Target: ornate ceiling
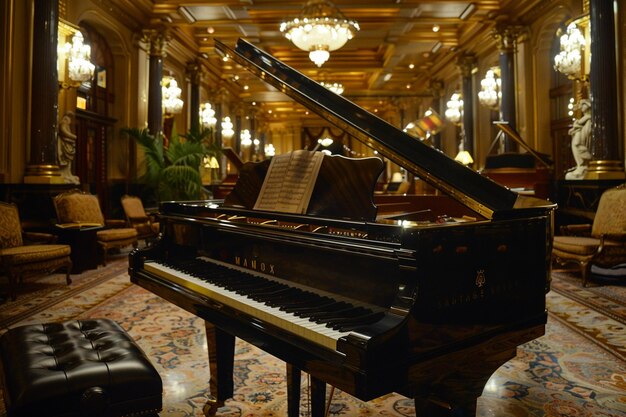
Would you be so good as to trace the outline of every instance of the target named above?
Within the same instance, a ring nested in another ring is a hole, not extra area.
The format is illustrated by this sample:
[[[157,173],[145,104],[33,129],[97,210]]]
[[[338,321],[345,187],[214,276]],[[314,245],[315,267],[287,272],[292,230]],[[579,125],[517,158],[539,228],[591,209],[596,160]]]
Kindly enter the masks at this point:
[[[246,39],[317,81],[336,82],[342,83],[345,89],[344,95],[354,100],[407,97],[431,96],[432,92],[429,88],[433,80],[450,80],[459,75],[456,64],[459,54],[472,53],[479,56],[495,49],[492,31],[498,21],[523,24],[525,19],[533,19],[548,2],[539,0],[477,0],[473,1],[451,0],[339,0],[334,3],[347,18],[358,21],[361,30],[341,49],[331,52],[329,60],[319,69],[309,60],[308,53],[297,49],[279,30],[281,21],[297,16],[305,1],[281,0],[234,0],[224,1],[176,0],[108,0],[118,11],[118,18],[125,17],[129,24],[162,25],[170,28],[178,42],[194,46],[200,55],[213,62],[220,60],[214,49],[214,37],[231,46],[241,37]],[[239,84],[243,100],[266,102],[283,100],[248,72],[229,63],[221,63],[224,79]]]

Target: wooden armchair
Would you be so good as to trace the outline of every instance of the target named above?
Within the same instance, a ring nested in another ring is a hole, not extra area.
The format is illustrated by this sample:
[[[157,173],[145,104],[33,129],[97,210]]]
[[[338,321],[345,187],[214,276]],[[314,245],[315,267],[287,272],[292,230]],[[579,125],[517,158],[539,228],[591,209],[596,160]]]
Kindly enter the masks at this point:
[[[138,239],[145,241],[146,245],[150,245],[154,239],[158,236],[160,226],[154,217],[146,213],[142,202],[139,197],[128,195],[121,196],[121,203],[129,225],[136,229],[138,234]]]
[[[575,263],[579,265],[582,277],[582,285],[586,287],[592,264],[602,267],[611,267],[626,262],[626,184],[605,191],[601,196],[592,225],[568,225],[561,228],[561,236],[555,236],[553,244],[553,259],[560,264]]]
[[[16,288],[18,282],[29,276],[48,274],[62,268],[66,268],[66,284],[71,284],[70,274],[72,265],[70,257],[71,250],[70,245],[54,244],[55,236],[43,233],[33,233],[23,232],[21,225],[17,205],[0,202],[0,273],[7,276],[9,285],[9,291],[11,298],[15,301],[17,294]],[[40,243],[25,244],[28,240]]]
[[[102,253],[102,264],[106,266],[106,257],[109,250],[113,248],[122,248],[131,245],[136,248],[138,244],[137,231],[133,228],[127,228],[125,220],[105,220],[101,210],[99,202],[96,196],[76,189],[65,192],[58,195],[53,200],[57,215],[58,227],[103,227],[96,232],[96,239]]]

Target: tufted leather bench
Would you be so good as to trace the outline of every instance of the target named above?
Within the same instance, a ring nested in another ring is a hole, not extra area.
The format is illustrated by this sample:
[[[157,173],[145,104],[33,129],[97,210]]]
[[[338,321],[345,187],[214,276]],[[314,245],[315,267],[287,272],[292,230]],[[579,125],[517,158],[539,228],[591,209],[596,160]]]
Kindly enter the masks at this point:
[[[0,338],[0,357],[3,373],[5,402],[9,417],[57,416],[70,417],[155,415],[162,407],[162,380],[143,351],[117,323],[108,319],[89,320],[76,320],[58,323],[28,325],[11,329]]]

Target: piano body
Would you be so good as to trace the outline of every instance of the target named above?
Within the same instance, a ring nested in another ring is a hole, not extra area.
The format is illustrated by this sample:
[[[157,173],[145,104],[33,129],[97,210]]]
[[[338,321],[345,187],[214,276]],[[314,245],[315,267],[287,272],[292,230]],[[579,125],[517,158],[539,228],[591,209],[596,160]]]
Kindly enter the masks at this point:
[[[518,192],[544,199],[554,199],[554,162],[546,155],[538,152],[531,148],[514,129],[505,122],[494,122],[501,130],[495,140],[494,145],[502,134],[506,133],[522,148],[527,151],[523,153],[511,152],[488,155],[485,164],[482,174],[490,178],[498,183]]]
[[[253,210],[270,161],[245,165],[233,191],[223,200],[160,203],[161,238],[153,247],[133,251],[128,259],[131,281],[206,320],[211,375],[210,390],[213,398],[204,409],[208,416],[233,394],[233,361],[236,336],[287,362],[289,417],[299,416],[300,371],[310,374],[312,416],[323,417],[326,383],[366,401],[394,391],[415,399],[420,415],[460,415],[461,409],[473,416],[477,399],[491,373],[515,355],[517,346],[543,335],[546,320],[545,294],[549,286],[553,204],[509,191],[312,81],[242,39],[234,50],[217,41],[217,49],[271,84],[442,191],[442,195],[398,197],[375,206],[372,201],[375,182],[383,166],[379,158],[352,159],[325,155],[306,215]]]

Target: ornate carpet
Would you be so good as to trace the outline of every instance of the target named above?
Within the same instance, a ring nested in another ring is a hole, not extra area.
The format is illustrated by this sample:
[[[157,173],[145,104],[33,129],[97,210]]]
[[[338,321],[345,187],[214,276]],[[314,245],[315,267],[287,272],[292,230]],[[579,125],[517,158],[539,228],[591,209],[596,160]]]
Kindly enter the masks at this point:
[[[626,364],[624,360],[626,307],[626,285],[593,286],[583,289],[575,276],[563,271],[555,271],[552,289],[547,298],[549,313],[546,335],[519,347],[517,357],[503,365],[491,378],[478,402],[478,416],[505,417],[538,416],[561,417],[626,417]],[[58,321],[74,318],[108,317],[117,321],[131,334],[153,361],[164,382],[164,408],[160,417],[202,416],[202,407],[207,399],[209,374],[203,321],[129,282],[126,257],[122,254],[107,267],[73,276],[73,283],[69,288],[64,284],[63,275],[57,274],[33,284],[33,294],[22,291],[17,301],[0,305],[0,316],[4,331],[7,326],[44,321]],[[238,339],[235,360],[235,395],[216,414],[223,417],[286,416],[285,366],[283,362]],[[414,409],[412,401],[396,394],[391,394],[367,403],[359,401],[344,393],[335,391],[329,410],[330,416],[409,416],[428,417]],[[308,381],[303,376],[302,417],[309,416],[307,397]]]

